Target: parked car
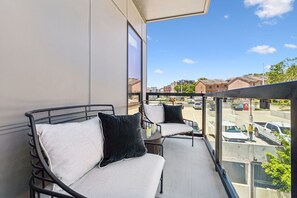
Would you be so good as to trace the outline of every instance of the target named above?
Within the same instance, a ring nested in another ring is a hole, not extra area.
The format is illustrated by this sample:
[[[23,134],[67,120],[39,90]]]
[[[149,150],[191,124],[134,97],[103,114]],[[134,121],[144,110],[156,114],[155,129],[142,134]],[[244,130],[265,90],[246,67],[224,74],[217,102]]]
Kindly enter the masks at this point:
[[[193,108],[196,110],[200,109],[201,111],[202,107],[202,102],[197,102],[193,104]]]
[[[192,99],[188,99],[188,104],[189,104],[193,105],[195,102],[196,101]]]
[[[243,111],[244,109],[244,105],[242,104],[233,104],[232,103],[231,108],[237,111]]]
[[[215,111],[215,104],[209,104],[209,110],[211,111]]]
[[[280,140],[277,138],[276,134],[282,136],[284,136],[287,141],[290,141],[288,137],[287,136],[291,131],[291,127],[289,123],[275,122],[254,122],[254,128],[255,136],[258,137],[264,137],[272,142],[276,144],[280,144]]]
[[[247,135],[243,134],[240,128],[233,123],[229,121],[223,121],[222,126],[222,135],[225,141],[246,142],[244,141],[247,141],[248,139]]]

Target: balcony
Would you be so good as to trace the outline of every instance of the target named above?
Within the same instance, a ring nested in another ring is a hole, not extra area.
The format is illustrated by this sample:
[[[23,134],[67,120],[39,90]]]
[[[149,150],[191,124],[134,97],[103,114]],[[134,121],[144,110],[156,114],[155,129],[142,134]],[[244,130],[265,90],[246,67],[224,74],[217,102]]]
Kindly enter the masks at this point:
[[[1,28],[0,43],[0,110],[0,197],[28,197],[28,183],[31,173],[28,140],[28,122],[23,113],[29,110],[48,107],[98,103],[110,103],[114,105],[117,114],[126,114],[128,109],[127,64],[128,27],[132,28],[140,39],[142,56],[140,62],[143,79],[140,84],[144,93],[137,95],[139,101],[147,95],[147,100],[172,96],[202,101],[202,110],[196,110],[186,101],[177,101],[185,104],[184,117],[195,121],[202,130],[195,133],[195,147],[191,147],[189,137],[169,138],[164,142],[164,155],[167,161],[164,172],[164,193],[156,197],[260,197],[278,196],[297,197],[297,131],[297,105],[296,82],[207,94],[177,94],[145,93],[146,85],[146,49],[147,43],[146,22],[203,14],[207,13],[210,1],[186,1],[180,6],[181,1],[133,0],[71,1],[36,0],[22,1],[12,0],[10,1],[0,1],[0,22]],[[224,139],[223,122],[228,121],[242,128],[250,122],[251,114],[255,122],[279,121],[291,123],[291,192],[285,193],[278,191],[282,186],[274,185],[269,177],[263,173],[262,164],[267,162],[266,152],[274,153],[283,146],[261,137],[254,137],[255,142],[235,142]],[[279,99],[291,101],[285,105],[274,106],[275,112],[259,108],[260,99]],[[249,110],[238,111],[231,108],[233,103],[247,103],[252,109],[252,115]]]

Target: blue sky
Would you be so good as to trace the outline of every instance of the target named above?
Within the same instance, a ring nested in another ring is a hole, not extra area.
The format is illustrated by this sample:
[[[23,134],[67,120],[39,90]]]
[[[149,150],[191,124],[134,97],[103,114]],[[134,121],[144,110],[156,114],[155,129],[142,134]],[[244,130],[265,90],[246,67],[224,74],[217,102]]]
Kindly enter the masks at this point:
[[[148,86],[153,86],[162,87],[169,84],[174,81],[184,79],[195,80],[201,77],[205,77],[211,79],[224,79],[244,75],[250,73],[263,73],[263,63],[267,72],[268,65],[275,64],[287,58],[297,57],[297,13],[295,9],[297,3],[292,0],[238,0],[234,1],[226,0],[222,0],[216,1],[211,1],[208,14],[197,16],[157,22],[147,24],[148,43],[147,47],[148,53],[147,59],[148,73]]]

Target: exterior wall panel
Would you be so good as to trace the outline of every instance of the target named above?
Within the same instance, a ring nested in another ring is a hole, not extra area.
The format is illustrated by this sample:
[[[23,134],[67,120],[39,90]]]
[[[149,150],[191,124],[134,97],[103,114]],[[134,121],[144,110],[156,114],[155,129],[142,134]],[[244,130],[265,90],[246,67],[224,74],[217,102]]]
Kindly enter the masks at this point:
[[[126,113],[127,99],[127,22],[125,18],[117,9],[113,3],[109,0],[102,0],[92,2],[92,39],[91,55],[92,59],[91,63],[91,103],[111,103],[115,105],[116,109],[116,113],[124,114]]]
[[[125,17],[127,17],[127,0],[113,0],[113,1],[117,6]]]
[[[128,0],[102,0],[98,1],[84,0],[1,0],[0,5],[0,137],[0,197],[28,197],[28,181],[31,173],[29,153],[27,124],[28,120],[24,115],[26,111],[39,108],[58,106],[93,103],[111,103],[115,105],[116,113],[125,114],[127,106],[127,17],[127,7]],[[143,25],[137,10],[133,10],[134,15],[139,17],[132,24],[139,31]]]
[[[0,76],[0,157],[1,162],[0,169],[0,197],[28,197],[24,194],[28,191],[28,183],[30,172],[29,146],[28,145],[27,131],[25,127],[28,120],[24,115],[26,111],[37,108],[68,105],[86,103],[88,102],[88,82],[89,76],[88,67],[89,63],[88,56],[88,27],[89,1],[75,0],[46,0],[42,1],[38,0],[12,0],[8,1],[0,1],[0,65],[1,69]],[[17,126],[23,126],[21,131]]]
[[[142,20],[141,16],[138,11],[135,5],[134,5],[132,0],[127,0],[128,2],[128,20],[129,22],[134,28],[139,35],[142,36],[142,28],[143,30],[142,24],[144,24],[143,20]]]

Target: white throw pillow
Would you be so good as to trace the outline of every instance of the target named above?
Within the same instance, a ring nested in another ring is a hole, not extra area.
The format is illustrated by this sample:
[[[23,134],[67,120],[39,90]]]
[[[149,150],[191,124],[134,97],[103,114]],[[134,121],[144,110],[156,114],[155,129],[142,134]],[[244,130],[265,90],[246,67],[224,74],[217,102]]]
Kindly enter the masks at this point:
[[[163,123],[165,119],[165,116],[164,109],[163,105],[152,105],[144,104],[144,111],[146,116],[151,122],[156,123]]]
[[[52,172],[63,182],[67,185],[71,185],[73,183],[95,166],[103,159],[103,137],[101,128],[99,125],[99,118],[98,117],[82,122],[78,122],[59,124],[54,125],[48,124],[37,124],[36,127],[40,142],[43,149],[49,160],[49,165]]]

